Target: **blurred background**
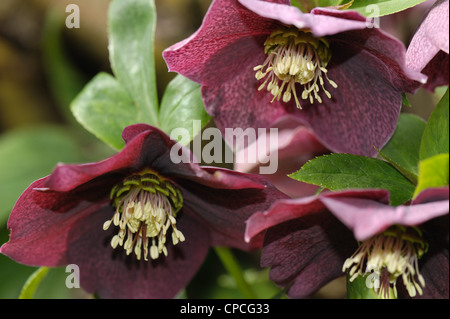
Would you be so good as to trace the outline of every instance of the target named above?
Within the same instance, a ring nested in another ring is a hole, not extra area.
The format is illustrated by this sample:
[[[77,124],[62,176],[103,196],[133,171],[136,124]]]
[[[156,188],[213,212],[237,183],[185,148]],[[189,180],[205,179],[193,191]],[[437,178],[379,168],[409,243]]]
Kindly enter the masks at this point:
[[[108,56],[107,11],[110,0],[0,0],[0,245],[8,240],[7,221],[11,209],[23,190],[33,181],[50,173],[57,162],[75,163],[101,160],[115,152],[100,142],[77,124],[70,112],[70,103],[88,81],[100,71],[111,73]],[[161,54],[164,49],[190,35],[200,26],[211,0],[156,0],[158,18],[156,34],[156,62],[159,96],[163,93],[167,84],[175,75],[168,72]],[[240,298],[232,280],[224,271],[214,254],[210,254],[202,269],[186,290],[185,295],[195,298]],[[36,268],[17,264],[0,254],[0,298],[17,298],[26,279]],[[383,19],[380,26],[408,44],[430,1],[424,5]],[[80,289],[67,289],[64,283],[67,275],[63,269],[52,269],[37,291],[37,298],[91,298]],[[240,254],[236,254],[245,269],[249,280],[264,298],[276,295],[279,290],[267,280],[267,270],[257,269],[259,255]],[[409,96],[412,107],[404,108],[404,112],[413,112],[427,120],[439,96],[420,90],[415,96]],[[345,298],[345,280],[340,278],[321,290],[315,298]],[[80,28],[69,29],[65,25],[67,4],[77,4],[80,9]],[[203,285],[208,281],[212,285]]]

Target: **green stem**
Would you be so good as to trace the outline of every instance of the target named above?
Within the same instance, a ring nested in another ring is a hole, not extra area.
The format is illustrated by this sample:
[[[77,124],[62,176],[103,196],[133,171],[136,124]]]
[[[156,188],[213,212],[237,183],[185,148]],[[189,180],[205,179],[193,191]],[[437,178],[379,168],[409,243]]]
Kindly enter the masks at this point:
[[[246,280],[245,280],[243,272],[238,262],[234,256],[229,248],[225,247],[214,247],[215,251],[225,268],[228,272],[234,279],[237,286],[244,298],[249,299],[256,299],[257,297],[253,290]]]
[[[51,268],[45,267],[40,267],[34,272],[30,276],[25,283],[19,296],[19,299],[33,299],[35,293],[42,280],[44,279],[50,269]]]

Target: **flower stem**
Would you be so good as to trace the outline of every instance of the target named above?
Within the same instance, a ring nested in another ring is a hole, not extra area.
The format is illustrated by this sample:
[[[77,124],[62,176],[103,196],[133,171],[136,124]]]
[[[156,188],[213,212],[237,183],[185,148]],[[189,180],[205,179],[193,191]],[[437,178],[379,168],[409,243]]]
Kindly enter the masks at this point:
[[[228,272],[234,279],[239,290],[245,299],[256,299],[257,297],[252,288],[245,279],[243,272],[238,262],[229,248],[225,247],[214,247],[215,251],[225,268]]]
[[[47,267],[40,267],[29,277],[24,285],[20,294],[19,299],[33,299],[36,290],[49,271],[51,269]]]

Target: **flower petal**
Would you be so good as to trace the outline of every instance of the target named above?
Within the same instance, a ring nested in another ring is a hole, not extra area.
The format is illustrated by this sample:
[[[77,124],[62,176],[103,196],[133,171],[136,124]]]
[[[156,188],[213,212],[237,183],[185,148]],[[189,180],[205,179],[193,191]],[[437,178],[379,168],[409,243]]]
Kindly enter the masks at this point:
[[[271,103],[273,96],[264,89],[258,92],[258,87],[262,84],[256,81],[254,67],[263,63],[265,59],[263,45],[265,37],[260,38],[243,38],[228,45],[211,57],[205,68],[205,76],[202,88],[202,94],[207,112],[214,117],[216,125],[221,130],[228,145],[233,145],[233,135],[239,140],[243,134],[239,134],[240,129],[244,133],[249,128],[266,128],[271,126],[273,122],[289,113],[295,107],[276,100]],[[235,58],[233,63],[223,63],[231,55]],[[229,133],[225,132],[228,127]]]
[[[82,220],[76,225],[76,229],[85,233],[76,240],[70,235],[67,254],[68,262],[79,265],[81,286],[88,292],[97,294],[102,298],[172,298],[189,282],[205,259],[209,246],[210,241],[206,230],[188,216],[181,215],[177,220],[177,227],[185,236],[186,240],[174,246],[167,240],[168,257],[161,256],[155,261],[138,261],[134,254],[127,256],[121,246],[113,250],[110,244],[111,237],[118,231],[112,227],[107,231],[103,231],[102,225],[110,216],[106,210],[97,214],[88,220]]]
[[[364,199],[377,200],[387,204],[388,202],[389,193],[384,190],[350,190],[346,191],[325,193],[318,196],[312,196],[304,198],[280,200],[276,202],[266,211],[260,211],[252,215],[247,222],[245,237],[246,241],[247,241],[260,232],[278,224],[297,218],[326,211],[328,210],[328,205],[325,204],[330,200],[339,200],[341,197],[355,199],[353,200]]]
[[[433,44],[435,46],[449,55],[449,0],[438,0],[433,6],[430,10],[422,24],[420,28],[425,28],[425,31],[430,40]]]
[[[353,31],[345,34],[340,34],[330,39],[331,47],[334,54],[329,66],[328,76],[339,85],[335,90],[331,85],[327,88],[332,96],[331,100],[324,96],[322,104],[306,105],[302,111],[298,112],[299,118],[310,125],[319,140],[332,151],[359,155],[372,156],[376,154],[376,148],[382,148],[394,132],[402,104],[401,93],[407,91],[414,92],[421,84],[418,80],[424,79],[422,75],[408,71],[400,62],[383,53],[376,50],[382,44],[396,52],[404,54],[404,47],[397,41],[381,35],[378,42],[373,37],[358,31]],[[366,93],[370,86],[370,94]]]
[[[259,134],[257,140],[246,148],[237,152],[234,169],[241,172],[263,174],[280,190],[291,197],[300,197],[313,195],[316,191],[317,187],[310,184],[302,183],[288,177],[287,175],[297,171],[304,163],[318,155],[328,152],[326,148],[318,142],[315,136],[311,130],[303,126],[295,117],[287,116],[274,123],[270,129],[264,130],[264,134]],[[276,129],[277,135],[271,131]]]
[[[429,80],[424,88],[432,92],[436,86],[448,85],[449,81],[448,73],[449,57],[449,4],[448,0],[438,0],[432,7],[417,30],[412,39],[407,50],[406,61],[408,67],[414,70],[422,72],[428,76]]]
[[[203,82],[205,64],[210,58],[214,54],[231,43],[240,39],[262,34],[270,34],[276,23],[270,20],[262,18],[240,5],[237,0],[214,0],[207,13],[200,28],[190,37],[170,47],[163,52],[163,56],[171,72],[177,72],[199,83]]]
[[[267,231],[261,257],[261,267],[270,267],[270,279],[282,286],[290,286],[287,295],[292,298],[304,298],[310,296],[324,285],[333,279],[343,275],[342,266],[347,256],[351,255],[356,248],[356,244],[350,231],[328,212],[320,212],[313,215],[309,215],[277,225]]]
[[[1,252],[17,262],[29,265],[57,267],[68,263],[66,252],[69,240],[77,240],[84,234],[75,227],[81,220],[88,220],[100,210],[107,211],[112,216],[113,212],[107,196],[101,200],[91,201],[81,194],[69,193],[57,193],[49,191],[38,191],[34,188],[41,188],[45,182],[45,178],[35,182],[21,195],[13,209],[8,222],[8,228],[11,232],[9,241],[1,247]]]
[[[214,189],[184,179],[178,183],[182,190],[184,199],[184,209],[187,209],[206,225],[211,230],[213,245],[225,245],[224,239],[228,240],[226,245],[245,250],[252,249],[259,244],[252,242],[249,245],[244,242],[245,221],[255,212],[267,209],[275,200],[287,198],[287,196],[280,192],[263,177],[256,175],[246,175],[248,179],[257,184],[264,185],[264,189],[247,188],[231,189]],[[231,171],[226,174],[243,174]]]
[[[429,62],[422,71],[422,73],[428,76],[428,80],[426,84],[424,84],[423,88],[431,92],[433,92],[436,87],[448,85],[449,83],[449,55],[443,51],[439,51]]]
[[[123,150],[108,159],[95,163],[78,165],[74,164],[70,165],[60,164],[45,181],[44,186],[52,190],[61,192],[73,190],[79,187],[89,188],[95,192],[101,184],[104,189],[111,189],[115,184],[128,175],[146,168],[151,168],[163,176],[172,179],[190,179],[211,187],[218,188],[264,188],[264,186],[246,178],[244,174],[226,174],[224,170],[209,171],[200,167],[194,160],[191,152],[188,148],[180,146],[163,132],[151,126],[139,124],[125,129],[123,135],[128,142]],[[176,150],[182,149],[183,154],[180,164],[172,159],[171,149],[177,144]]]
[[[423,275],[426,284],[422,295],[417,296],[416,299],[449,299],[449,261],[448,250],[443,250],[439,252],[433,251],[433,247],[432,245],[430,251],[423,257],[424,259],[420,267],[421,274]]]
[[[432,188],[428,188],[424,190],[417,195],[412,202],[412,205],[418,204],[422,204],[432,202],[446,200],[450,199],[449,198],[449,188],[447,185],[446,187]]]
[[[372,200],[361,198],[354,198],[337,197],[333,198],[323,198],[322,201],[330,211],[332,213],[353,232],[357,240],[363,241],[377,234],[382,232],[391,226],[397,224],[407,226],[416,226],[432,219],[449,213],[449,200],[444,200],[407,206],[405,205],[394,207]]]
[[[250,10],[262,17],[276,20],[285,25],[295,26],[299,29],[309,29],[317,37],[321,37],[338,33],[350,30],[363,29],[367,27],[366,20],[364,17],[355,11],[345,12],[341,10],[326,8],[317,8],[312,10],[311,14],[301,12],[297,7],[289,5],[289,3],[271,3],[267,1],[253,0],[239,0],[239,2]]]

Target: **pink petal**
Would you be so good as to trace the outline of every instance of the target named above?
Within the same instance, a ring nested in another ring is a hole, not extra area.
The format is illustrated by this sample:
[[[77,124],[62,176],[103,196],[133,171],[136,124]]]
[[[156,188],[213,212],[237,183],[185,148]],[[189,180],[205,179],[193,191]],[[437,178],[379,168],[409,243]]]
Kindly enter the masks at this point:
[[[274,203],[268,210],[258,212],[251,216],[247,221],[245,237],[246,241],[250,240],[254,236],[260,232],[265,230],[275,225],[294,219],[309,215],[327,211],[330,208],[326,204],[332,199],[336,198],[337,200],[343,197],[348,197],[355,201],[360,200],[366,200],[370,202],[377,200],[388,204],[389,193],[384,190],[348,190],[350,191],[332,192],[326,193],[322,195],[296,199],[292,199],[280,200]]]
[[[356,12],[345,12],[340,10],[324,8],[320,9],[314,9],[311,14],[303,13],[297,8],[288,4],[271,3],[266,1],[254,0],[239,0],[239,2],[249,9],[262,17],[277,20],[283,24],[297,27],[299,29],[309,29],[317,37],[321,37],[351,30],[362,29],[366,28],[366,20],[363,16]]]
[[[422,72],[429,77],[429,82],[423,87],[432,92],[437,86],[448,85],[449,81],[448,77],[449,53],[449,4],[448,0],[438,0],[432,7],[414,35],[407,50],[406,61],[408,67],[414,70]]]
[[[341,198],[323,198],[322,201],[330,211],[350,229],[354,232],[355,238],[361,242],[377,234],[382,232],[394,224],[398,224],[406,226],[417,226],[431,219],[448,214],[449,210],[449,203],[448,199],[424,204],[419,204],[407,206],[400,206],[394,207],[375,201],[366,199],[350,198],[339,197]]]
[[[300,197],[313,195],[318,188],[309,184],[298,182],[286,176],[296,171],[305,163],[317,155],[327,152],[326,148],[318,142],[311,130],[303,126],[298,120],[291,116],[287,116],[274,123],[270,129],[276,129],[278,133],[273,135],[269,129],[264,130],[264,134],[258,136],[258,140],[236,154],[235,166],[234,170],[250,173],[263,174],[280,190],[291,197]]]

